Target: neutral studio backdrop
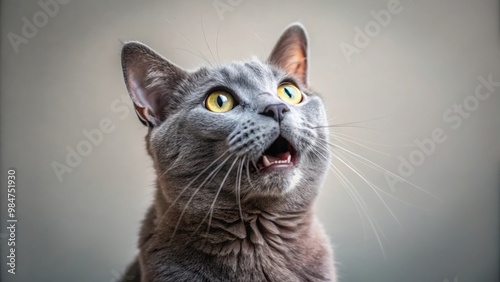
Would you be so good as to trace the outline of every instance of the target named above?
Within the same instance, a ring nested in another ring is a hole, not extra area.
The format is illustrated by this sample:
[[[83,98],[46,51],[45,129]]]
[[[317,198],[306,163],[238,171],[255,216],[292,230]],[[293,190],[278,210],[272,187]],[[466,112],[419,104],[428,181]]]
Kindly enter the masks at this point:
[[[207,64],[202,56],[213,62],[245,59],[254,56],[265,59],[284,28],[292,22],[302,22],[310,34],[310,84],[324,96],[331,124],[345,124],[333,128],[331,141],[373,162],[362,161],[347,151],[331,148],[336,156],[351,163],[357,174],[335,157],[333,163],[354,185],[359,194],[356,203],[331,168],[315,207],[334,245],[341,281],[492,282],[499,279],[500,96],[500,85],[482,86],[480,78],[500,82],[499,1],[419,1],[401,0],[396,13],[379,24],[374,15],[392,5],[390,0],[283,1],[224,0],[192,1],[61,1],[56,12],[44,19],[37,1],[1,0],[1,215],[1,281],[115,281],[138,251],[135,246],[140,222],[152,199],[154,173],[144,148],[146,129],[138,121],[127,99],[120,66],[121,41],[140,40],[188,70]],[[16,169],[17,184],[16,275],[7,274],[6,181],[8,168]],[[101,141],[90,143],[84,132],[100,130],[101,123],[109,123]],[[81,159],[66,160],[68,153],[79,148],[87,150]],[[36,32],[23,30],[24,19],[38,25]],[[54,164],[66,165],[70,170],[58,175],[54,170]],[[12,34],[24,37],[23,43],[12,44]],[[478,86],[484,95],[481,100],[474,95]],[[429,146],[436,131],[440,137]],[[384,173],[374,163],[394,173]],[[396,174],[409,182],[394,180]],[[405,172],[399,170],[406,160]]]

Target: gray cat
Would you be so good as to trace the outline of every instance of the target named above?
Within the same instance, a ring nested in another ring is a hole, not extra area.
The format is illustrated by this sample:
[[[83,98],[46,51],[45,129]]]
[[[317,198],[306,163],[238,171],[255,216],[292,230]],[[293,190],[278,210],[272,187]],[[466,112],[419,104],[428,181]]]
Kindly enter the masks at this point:
[[[140,236],[138,258],[128,269],[122,281],[243,281],[276,281],[280,282],[309,281],[336,281],[333,254],[324,231],[313,212],[313,204],[327,169],[330,156],[326,147],[328,132],[324,106],[319,96],[307,87],[307,35],[301,24],[294,24],[285,30],[266,63],[255,60],[227,63],[219,66],[190,71],[183,70],[141,43],[131,42],[123,45],[122,62],[125,82],[140,121],[149,127],[146,139],[147,149],[154,162],[157,174],[155,199],[144,220]]]

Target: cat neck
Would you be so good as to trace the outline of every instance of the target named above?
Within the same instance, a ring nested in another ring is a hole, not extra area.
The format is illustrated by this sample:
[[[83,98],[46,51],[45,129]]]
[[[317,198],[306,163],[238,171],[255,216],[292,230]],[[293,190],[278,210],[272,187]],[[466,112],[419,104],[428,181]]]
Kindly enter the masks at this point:
[[[155,223],[157,232],[161,233],[161,237],[177,246],[184,246],[188,245],[204,253],[220,256],[227,256],[245,254],[253,254],[256,249],[266,249],[283,250],[284,246],[289,246],[295,241],[302,241],[310,230],[313,219],[312,207],[300,208],[270,199],[259,201],[260,205],[250,205],[242,204],[241,210],[237,207],[220,208],[214,209],[211,214],[206,210],[199,212],[173,207],[168,208],[163,199],[162,203],[156,205]]]

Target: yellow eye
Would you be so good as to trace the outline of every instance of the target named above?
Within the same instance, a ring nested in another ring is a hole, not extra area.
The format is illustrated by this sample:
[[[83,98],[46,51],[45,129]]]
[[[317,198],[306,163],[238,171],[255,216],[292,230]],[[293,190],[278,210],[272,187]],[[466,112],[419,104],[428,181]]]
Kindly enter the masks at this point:
[[[219,113],[227,112],[234,108],[234,98],[229,93],[222,91],[216,91],[212,93],[211,93],[206,100],[205,105],[208,110]]]
[[[278,87],[278,96],[283,100],[291,104],[299,104],[302,100],[302,94],[300,90],[294,85],[290,83],[284,83]]]

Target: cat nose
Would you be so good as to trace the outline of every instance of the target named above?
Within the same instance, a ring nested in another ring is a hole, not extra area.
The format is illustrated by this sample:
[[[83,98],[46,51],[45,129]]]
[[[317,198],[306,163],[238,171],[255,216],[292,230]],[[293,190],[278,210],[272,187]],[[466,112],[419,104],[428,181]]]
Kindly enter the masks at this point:
[[[281,104],[276,104],[268,105],[260,114],[274,118],[277,122],[281,122],[282,121],[284,117],[284,113],[290,111],[290,110],[286,104],[280,103]]]

